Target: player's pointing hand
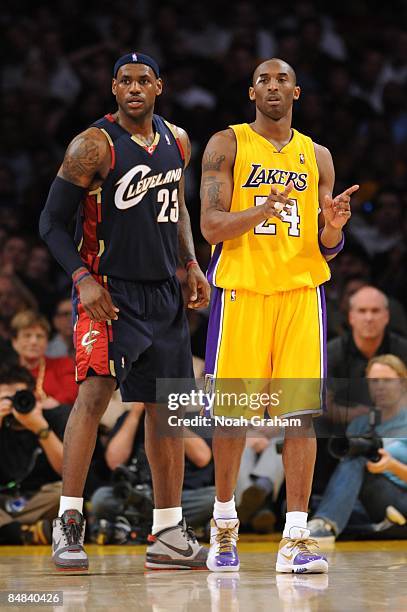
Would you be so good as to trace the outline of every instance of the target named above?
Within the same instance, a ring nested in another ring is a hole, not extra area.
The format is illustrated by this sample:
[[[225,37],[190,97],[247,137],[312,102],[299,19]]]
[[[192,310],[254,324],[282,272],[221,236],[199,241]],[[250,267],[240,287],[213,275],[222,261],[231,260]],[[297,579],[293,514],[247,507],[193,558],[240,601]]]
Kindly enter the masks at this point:
[[[356,192],[359,188],[359,185],[354,185],[340,194],[333,198],[328,195],[325,196],[323,204],[323,210],[322,210],[326,223],[337,229],[341,229],[347,222],[351,216],[350,199],[352,194]]]

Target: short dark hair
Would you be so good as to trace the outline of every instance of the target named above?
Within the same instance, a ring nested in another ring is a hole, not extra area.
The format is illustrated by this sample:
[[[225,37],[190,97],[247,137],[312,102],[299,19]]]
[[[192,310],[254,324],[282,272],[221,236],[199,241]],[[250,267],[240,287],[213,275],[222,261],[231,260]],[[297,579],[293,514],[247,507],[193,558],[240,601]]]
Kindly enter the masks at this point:
[[[7,385],[19,383],[23,383],[26,384],[28,389],[34,390],[35,386],[35,379],[28,370],[24,367],[14,363],[5,362],[0,365],[0,385]]]

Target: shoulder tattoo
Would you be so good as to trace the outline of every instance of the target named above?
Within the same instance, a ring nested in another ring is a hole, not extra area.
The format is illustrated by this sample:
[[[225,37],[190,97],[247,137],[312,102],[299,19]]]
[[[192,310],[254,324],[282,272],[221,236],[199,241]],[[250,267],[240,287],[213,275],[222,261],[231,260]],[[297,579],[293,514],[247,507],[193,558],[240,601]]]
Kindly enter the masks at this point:
[[[62,165],[64,177],[68,180],[74,182],[83,177],[93,177],[99,166],[100,160],[100,149],[98,143],[93,136],[86,135],[81,135],[74,139],[68,148]]]

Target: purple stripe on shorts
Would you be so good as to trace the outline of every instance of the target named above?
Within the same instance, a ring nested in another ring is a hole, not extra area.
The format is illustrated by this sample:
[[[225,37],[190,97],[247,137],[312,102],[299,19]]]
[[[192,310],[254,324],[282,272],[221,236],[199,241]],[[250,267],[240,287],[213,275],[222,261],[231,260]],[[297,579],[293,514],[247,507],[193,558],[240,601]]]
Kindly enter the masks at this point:
[[[321,284],[317,289],[319,293],[320,299],[322,318],[322,348],[323,356],[322,354],[321,393],[321,408],[323,412],[327,412],[327,319],[326,304],[324,287]]]
[[[210,261],[207,272],[207,278],[209,283],[211,284],[215,284],[214,282],[215,272],[216,266],[219,260],[222,249],[223,243],[218,243],[215,247],[215,248]]]
[[[327,316],[325,294],[324,288],[321,284],[318,288],[320,294],[320,298],[322,315],[322,330],[323,336],[322,340],[323,350],[323,370],[322,374],[325,379],[327,376]]]
[[[208,327],[206,347],[205,366],[205,374],[214,374],[216,362],[216,358],[219,336],[221,332],[220,328],[222,316],[222,303],[223,289],[215,287],[212,288],[212,298],[210,314]]]

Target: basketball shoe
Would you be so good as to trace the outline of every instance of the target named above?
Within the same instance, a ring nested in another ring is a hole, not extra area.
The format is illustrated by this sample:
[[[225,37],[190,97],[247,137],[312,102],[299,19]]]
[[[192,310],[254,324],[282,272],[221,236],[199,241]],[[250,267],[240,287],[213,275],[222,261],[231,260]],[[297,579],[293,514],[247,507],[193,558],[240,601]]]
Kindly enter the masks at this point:
[[[290,530],[290,537],[281,539],[278,553],[276,567],[276,572],[291,573],[328,573],[328,563],[325,557],[317,553],[318,545],[315,539],[309,539],[310,531],[307,529],[303,529],[293,526]]]
[[[79,511],[73,509],[71,510],[66,510],[61,517],[56,518],[53,522],[52,553],[53,562],[58,570],[88,570],[88,558],[83,546],[86,522],[82,515]]]
[[[238,572],[240,565],[236,544],[238,540],[239,519],[211,519],[210,548],[207,561],[208,569],[215,572]]]
[[[186,525],[185,518],[178,525],[171,527],[165,528],[153,535],[148,536],[145,568],[154,570],[167,569],[206,569],[207,549],[200,545],[197,540],[192,529]]]

